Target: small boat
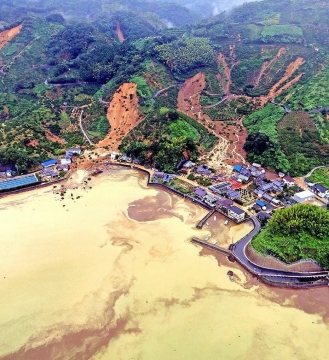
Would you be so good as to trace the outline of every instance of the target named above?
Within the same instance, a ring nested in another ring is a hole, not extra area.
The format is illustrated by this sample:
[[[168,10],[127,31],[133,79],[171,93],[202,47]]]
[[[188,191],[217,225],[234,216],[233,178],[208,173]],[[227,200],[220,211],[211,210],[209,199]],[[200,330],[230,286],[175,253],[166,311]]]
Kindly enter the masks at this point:
[[[228,220],[227,219],[224,223],[224,225],[227,225],[228,224]]]
[[[213,243],[215,246],[217,244],[217,240],[216,239]]]

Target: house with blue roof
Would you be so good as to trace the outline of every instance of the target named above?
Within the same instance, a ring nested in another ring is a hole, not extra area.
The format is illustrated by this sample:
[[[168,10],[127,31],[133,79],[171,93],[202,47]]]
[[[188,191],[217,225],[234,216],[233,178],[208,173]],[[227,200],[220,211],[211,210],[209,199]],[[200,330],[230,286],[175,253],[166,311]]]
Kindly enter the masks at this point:
[[[46,161],[41,163],[41,166],[44,168],[51,167],[57,165],[57,160],[55,159],[50,159]]]
[[[262,208],[262,207],[266,207],[266,203],[260,200],[257,200],[256,203],[258,205]]]
[[[234,171],[239,172],[241,171],[242,167],[241,165],[235,165],[233,168]]]

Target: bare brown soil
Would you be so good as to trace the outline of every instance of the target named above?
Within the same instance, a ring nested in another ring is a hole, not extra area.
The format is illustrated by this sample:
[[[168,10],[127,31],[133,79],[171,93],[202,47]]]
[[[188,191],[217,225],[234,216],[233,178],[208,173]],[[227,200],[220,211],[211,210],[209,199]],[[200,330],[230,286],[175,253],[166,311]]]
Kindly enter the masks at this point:
[[[121,29],[120,23],[118,22],[117,21],[116,32],[117,36],[119,41],[122,42],[126,40],[126,38],[125,38],[123,33]]]
[[[56,142],[62,144],[66,143],[64,141],[64,140],[54,134],[48,130],[45,130],[45,135],[47,139],[53,142]]]
[[[10,114],[9,111],[8,107],[5,105],[3,107],[3,112],[6,118],[8,118]]]
[[[239,119],[236,123],[236,125],[229,125],[222,121],[214,121],[215,127],[215,132],[224,138],[228,141],[228,148],[227,153],[228,157],[225,162],[230,165],[233,165],[237,163],[245,163],[245,158],[247,154],[243,147],[244,144],[248,135],[247,131],[242,125],[242,119]],[[242,131],[239,129],[241,128],[237,125],[241,125]]]
[[[259,73],[255,79],[254,84],[255,87],[258,87],[261,79],[265,72],[285,53],[286,49],[283,47],[281,48],[280,48],[277,54],[269,61],[265,61],[262,66],[259,72]]]
[[[26,145],[26,146],[30,146],[36,148],[37,148],[39,144],[37,140],[35,139],[31,139]]]
[[[7,30],[0,32],[0,49],[1,49],[10,41],[17,35],[19,34],[22,28],[22,24]]]
[[[116,91],[107,110],[107,118],[110,124],[110,131],[106,138],[98,143],[98,147],[110,146],[112,150],[118,150],[118,148],[125,135],[135,127],[142,119],[138,113],[138,106],[137,85],[134,83],[123,83]]]
[[[272,87],[267,95],[259,98],[262,106],[266,104],[268,102],[275,99],[275,97],[279,96],[281,93],[288,89],[292,86],[299,81],[303,74],[303,73],[300,74],[294,78],[292,80],[288,81],[291,77],[294,73],[300,66],[304,64],[305,60],[303,58],[299,57],[298,58],[289,64],[286,69],[284,76],[275,84]],[[287,80],[288,82],[284,85],[282,86]]]
[[[236,126],[230,126],[227,130],[230,135],[220,134],[225,123],[215,122],[207,115],[203,113],[200,103],[200,95],[206,85],[205,77],[203,73],[197,73],[194,77],[187,79],[178,94],[178,110],[193,118],[206,127],[208,131],[212,133],[218,138],[218,142],[210,153],[203,155],[202,160],[209,166],[217,170],[227,174],[231,172],[231,168],[226,165],[238,162],[245,162],[244,158],[245,154],[244,150],[242,148],[246,135],[246,131],[240,134],[236,128]]]
[[[224,93],[228,93],[230,90],[231,82],[232,84],[231,77],[231,70],[227,64],[225,56],[221,53],[219,53],[217,59],[218,61],[222,66],[224,70],[224,76],[223,76],[220,74],[217,75],[217,77],[224,91]]]
[[[178,95],[178,110],[197,120],[200,116],[199,115],[201,111],[200,98],[201,93],[204,89],[206,85],[205,77],[203,73],[199,72],[193,77],[186,80],[184,84],[180,89]]]

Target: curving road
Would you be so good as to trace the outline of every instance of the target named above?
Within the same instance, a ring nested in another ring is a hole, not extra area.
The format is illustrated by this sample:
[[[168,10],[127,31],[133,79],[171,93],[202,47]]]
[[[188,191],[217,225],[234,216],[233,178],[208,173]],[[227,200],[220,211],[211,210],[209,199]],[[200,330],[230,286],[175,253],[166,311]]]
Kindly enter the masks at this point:
[[[310,272],[306,272],[288,271],[272,269],[260,266],[250,261],[246,255],[246,247],[250,242],[255,235],[261,230],[261,225],[256,216],[252,216],[251,219],[254,224],[254,229],[248,234],[239,241],[233,246],[232,253],[238,262],[243,266],[249,271],[254,274],[258,276],[266,276],[275,277],[279,281],[287,281],[287,279],[297,282],[299,281],[299,278],[312,277],[326,277],[329,273],[326,271]]]
[[[90,145],[94,145],[94,143],[90,140],[88,136],[84,130],[82,124],[82,118],[83,110],[81,110],[79,117],[79,126],[85,138]]]
[[[328,168],[329,166],[329,165],[321,165],[323,166],[318,166],[312,169],[309,173],[304,176],[302,176],[302,180],[303,179],[310,177],[315,170],[323,168]]]

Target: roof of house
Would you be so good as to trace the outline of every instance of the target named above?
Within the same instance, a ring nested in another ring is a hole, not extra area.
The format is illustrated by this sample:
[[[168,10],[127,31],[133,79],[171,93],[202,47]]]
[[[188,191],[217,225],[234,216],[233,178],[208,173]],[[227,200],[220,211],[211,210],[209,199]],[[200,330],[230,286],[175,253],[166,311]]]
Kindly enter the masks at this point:
[[[243,169],[240,171],[240,175],[241,174],[248,177],[252,174],[251,173],[248,169]]]
[[[195,166],[195,162],[194,164],[192,161],[188,161],[184,163],[183,167],[185,168],[189,168]]]
[[[57,164],[57,160],[55,159],[50,159],[46,161],[41,163],[41,165],[45,167],[55,165]]]
[[[270,183],[266,183],[263,185],[261,185],[261,189],[264,191],[268,191],[268,190],[272,189],[273,185]]]
[[[218,204],[223,206],[226,207],[230,207],[233,203],[234,202],[230,199],[224,198],[220,198],[222,199],[218,199],[217,202]]]
[[[288,182],[295,182],[295,180],[291,177],[289,175],[285,175],[283,178],[283,180],[287,181]]]
[[[198,189],[195,189],[194,193],[198,196],[203,197],[207,194],[206,190],[201,188],[196,188]]]
[[[295,196],[300,198],[303,199],[310,197],[314,197],[314,194],[311,192],[307,190],[300,192],[295,194]]]
[[[78,148],[70,148],[66,149],[66,152],[69,152],[79,154],[81,153],[81,148],[77,147]]]
[[[249,176],[246,176],[241,174],[237,177],[242,181],[248,181],[249,180]]]
[[[266,204],[266,203],[260,200],[256,200],[256,204],[262,207],[267,205]]]
[[[218,199],[217,198],[211,195],[207,194],[204,198],[206,201],[210,202],[214,202]]]
[[[256,211],[260,211],[261,209],[261,207],[259,205],[255,204],[251,207]]]
[[[282,181],[277,180],[273,180],[272,183],[272,184],[277,187],[281,187],[284,185],[280,182]]]
[[[232,206],[228,209],[238,215],[242,215],[241,214],[245,213],[244,210],[243,210],[240,208],[234,205]]]
[[[238,171],[236,172],[240,172],[242,168],[243,167],[239,165],[235,165],[233,168],[233,170]]]
[[[237,199],[241,198],[241,193],[237,191],[231,190],[227,192],[227,196],[231,199]]]
[[[271,217],[268,213],[264,212],[263,213],[262,211],[258,213],[257,216],[260,220],[267,219],[269,219]]]
[[[258,188],[254,190],[254,194],[256,194],[258,196],[262,196],[264,193],[264,191]]]
[[[327,191],[328,191],[328,189],[320,184],[315,184],[312,188],[319,192],[324,193]]]
[[[261,196],[266,200],[270,201],[274,198],[272,196],[266,193],[265,193]]]

